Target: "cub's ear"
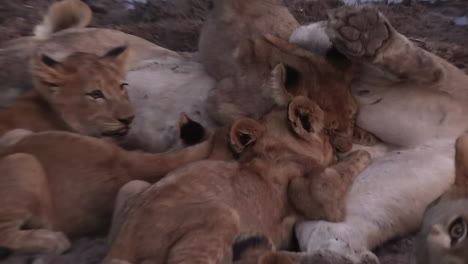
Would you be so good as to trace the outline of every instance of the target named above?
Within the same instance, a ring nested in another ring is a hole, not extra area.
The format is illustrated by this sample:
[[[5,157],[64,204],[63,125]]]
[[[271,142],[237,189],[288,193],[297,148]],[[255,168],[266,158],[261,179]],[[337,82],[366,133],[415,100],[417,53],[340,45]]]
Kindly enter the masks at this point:
[[[465,133],[456,140],[455,149],[455,158],[456,176],[454,186],[456,189],[465,193],[468,193],[468,133]]]
[[[127,70],[128,64],[130,57],[130,50],[126,45],[122,46],[121,46],[113,48],[106,53],[103,57],[103,58],[111,61],[115,63],[122,71],[124,74]]]
[[[234,151],[238,154],[245,150],[246,147],[254,143],[259,138],[263,135],[265,131],[265,127],[263,125],[252,119],[242,119],[237,121],[232,125],[229,135],[230,143]]]
[[[324,113],[322,109],[314,102],[310,99],[304,96],[300,96],[295,98],[289,103],[288,108],[288,119],[290,122],[291,127],[296,134],[305,140],[309,140],[313,134],[317,133],[322,131],[324,127]]]
[[[293,67],[282,63],[280,63],[274,67],[270,74],[270,86],[272,90],[272,96],[277,105],[285,106],[296,96],[305,95],[303,90],[301,86],[302,78],[302,73]]]
[[[52,93],[56,92],[59,88],[60,84],[64,82],[67,77],[67,73],[65,68],[63,64],[44,54],[37,54],[31,58],[31,72],[34,79],[38,84],[34,87],[41,90],[39,92],[48,93]]]

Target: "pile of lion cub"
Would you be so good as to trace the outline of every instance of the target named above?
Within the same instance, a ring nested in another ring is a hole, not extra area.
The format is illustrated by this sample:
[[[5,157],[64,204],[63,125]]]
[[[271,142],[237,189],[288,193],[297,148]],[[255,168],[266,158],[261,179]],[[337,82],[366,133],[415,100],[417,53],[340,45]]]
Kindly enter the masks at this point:
[[[113,30],[86,28],[92,17],[89,7],[80,0],[63,0],[53,4],[32,37],[24,37],[0,45],[0,61],[3,66],[0,120],[0,259],[15,255],[62,254],[68,250],[72,239],[90,235],[108,235],[109,251],[102,263],[122,264],[229,263],[380,263],[371,250],[392,239],[421,230],[408,263],[468,263],[468,135],[462,135],[468,128],[468,76],[444,60],[419,48],[393,28],[385,17],[374,8],[365,6],[346,6],[330,12],[328,20],[300,26],[281,0],[216,0],[202,31],[197,54],[179,54],[134,36]],[[142,145],[169,131],[175,122],[183,148],[158,154],[128,149],[146,149]],[[140,146],[122,142],[135,129],[145,130],[149,136],[138,138]],[[187,95],[195,87],[206,89],[201,108]],[[164,119],[158,109],[180,109],[190,107],[189,113]],[[143,77],[153,81],[135,89],[142,78],[131,74],[142,72],[143,64],[157,67]],[[140,112],[152,117],[158,129],[144,122],[136,123]],[[296,238],[301,252],[287,252]],[[183,105],[172,105],[170,98],[185,98]],[[194,117],[205,112],[209,116],[196,121]],[[161,108],[149,107],[147,100]]]

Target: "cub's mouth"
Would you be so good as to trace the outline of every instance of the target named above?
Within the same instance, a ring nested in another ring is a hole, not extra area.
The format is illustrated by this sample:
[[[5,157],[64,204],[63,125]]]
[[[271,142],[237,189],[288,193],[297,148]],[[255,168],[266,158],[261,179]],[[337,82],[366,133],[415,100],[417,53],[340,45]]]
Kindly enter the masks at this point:
[[[109,131],[102,132],[101,135],[105,137],[120,138],[124,137],[128,134],[129,130],[129,128],[121,128],[121,129]]]

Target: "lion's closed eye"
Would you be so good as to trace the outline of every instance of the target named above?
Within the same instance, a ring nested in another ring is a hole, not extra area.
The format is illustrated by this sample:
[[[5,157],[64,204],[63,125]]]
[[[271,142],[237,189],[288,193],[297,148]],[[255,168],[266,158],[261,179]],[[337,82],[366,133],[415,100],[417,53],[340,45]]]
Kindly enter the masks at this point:
[[[92,91],[85,94],[95,100],[100,99],[105,99],[105,97],[101,90],[96,90]]]

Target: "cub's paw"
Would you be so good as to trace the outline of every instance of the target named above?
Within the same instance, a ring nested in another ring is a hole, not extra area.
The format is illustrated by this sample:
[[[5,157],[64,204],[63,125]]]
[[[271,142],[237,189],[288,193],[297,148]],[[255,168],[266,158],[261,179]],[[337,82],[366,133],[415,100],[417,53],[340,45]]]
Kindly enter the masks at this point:
[[[365,146],[372,146],[376,145],[379,141],[379,140],[376,136],[369,132],[363,129],[356,126],[355,126],[353,134],[353,143]]]
[[[368,251],[364,252],[360,254],[352,253],[354,254],[341,254],[335,251],[327,249],[323,249],[318,251],[317,251],[312,254],[308,254],[307,256],[302,258],[301,264],[312,264],[316,263],[327,264],[380,264],[378,259],[372,252]]]
[[[379,51],[391,37],[391,26],[385,17],[374,8],[366,6],[346,6],[331,11],[329,14],[329,22],[326,31],[332,42],[338,50],[346,55],[354,57],[372,58],[376,56]]]
[[[47,230],[33,230],[30,235],[24,242],[24,245],[17,251],[24,251],[25,253],[36,254],[54,254],[59,255],[66,252],[70,248],[71,244],[67,237],[61,232],[55,232]]]
[[[371,156],[369,152],[365,150],[355,150],[348,154],[344,159],[344,160],[348,160],[354,164],[356,166],[361,168],[362,167],[364,168],[371,164],[372,160]]]

